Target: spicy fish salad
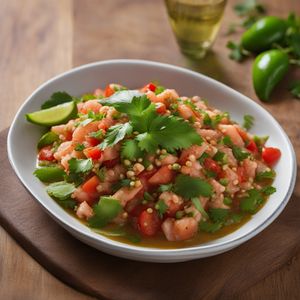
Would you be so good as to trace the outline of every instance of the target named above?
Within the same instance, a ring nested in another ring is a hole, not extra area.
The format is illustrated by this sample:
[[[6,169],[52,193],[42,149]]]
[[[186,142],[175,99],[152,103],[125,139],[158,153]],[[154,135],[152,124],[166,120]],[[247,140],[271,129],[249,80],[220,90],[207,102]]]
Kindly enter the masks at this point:
[[[46,189],[48,194],[62,206],[70,211],[89,226],[114,239],[131,242],[138,242],[142,245],[178,245],[183,246],[212,239],[226,234],[236,229],[258,211],[270,194],[276,191],[272,184],[275,174],[272,167],[280,158],[280,149],[264,146],[268,138],[251,135],[248,131],[255,121],[253,116],[245,115],[243,124],[239,125],[231,119],[229,113],[211,107],[206,100],[198,96],[189,97],[181,96],[174,90],[151,83],[137,90],[130,90],[118,84],[110,84],[103,90],[98,88],[91,94],[86,94],[79,98],[73,97],[64,92],[56,92],[43,105],[41,110],[26,115],[28,121],[47,127],[47,131],[38,142],[37,168],[34,173],[38,179],[47,184]]]

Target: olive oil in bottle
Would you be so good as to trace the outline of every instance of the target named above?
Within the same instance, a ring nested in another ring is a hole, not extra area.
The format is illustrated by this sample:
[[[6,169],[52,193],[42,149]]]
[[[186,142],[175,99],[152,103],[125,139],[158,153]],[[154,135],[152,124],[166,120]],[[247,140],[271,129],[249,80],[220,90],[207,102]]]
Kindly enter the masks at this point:
[[[198,59],[204,57],[207,51],[211,46],[215,39],[219,29],[224,9],[226,4],[226,0],[165,0],[171,25],[181,50],[184,54],[192,58]]]

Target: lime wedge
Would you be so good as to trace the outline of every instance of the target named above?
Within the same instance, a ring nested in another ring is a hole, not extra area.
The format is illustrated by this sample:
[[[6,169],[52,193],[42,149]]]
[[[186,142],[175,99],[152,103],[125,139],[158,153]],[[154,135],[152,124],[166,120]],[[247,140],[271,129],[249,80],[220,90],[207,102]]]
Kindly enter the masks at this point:
[[[76,116],[77,112],[77,107],[75,102],[71,101],[71,102],[64,103],[47,109],[41,110],[27,114],[26,113],[26,118],[29,122],[40,125],[47,126],[51,126],[65,123],[69,120]]]

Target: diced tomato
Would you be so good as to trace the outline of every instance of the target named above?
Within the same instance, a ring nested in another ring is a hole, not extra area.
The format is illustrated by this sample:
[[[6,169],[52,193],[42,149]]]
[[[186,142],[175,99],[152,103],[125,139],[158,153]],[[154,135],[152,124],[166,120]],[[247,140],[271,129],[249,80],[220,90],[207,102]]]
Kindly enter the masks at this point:
[[[71,141],[72,139],[73,133],[70,131],[66,131],[64,135],[65,136],[65,140],[67,141]]]
[[[253,153],[257,153],[258,152],[258,148],[256,144],[253,140],[250,140],[247,146],[246,147],[247,149]]]
[[[281,152],[278,148],[268,147],[264,147],[262,151],[262,157],[265,162],[269,165],[273,165],[278,161],[281,156]]]
[[[53,155],[52,147],[51,146],[47,146],[45,147],[44,147],[39,150],[38,157],[39,160],[50,161],[56,160],[55,159]]]
[[[146,88],[151,91],[154,92],[155,92],[156,88],[156,87],[157,86],[152,83],[148,83],[150,84],[146,85]]]
[[[167,109],[166,110],[166,105],[162,103],[158,102],[160,103],[156,103],[156,111],[157,113],[162,115],[166,113]]]
[[[140,204],[137,204],[134,208],[129,211],[128,211],[131,216],[134,217],[139,217],[142,212],[143,211],[147,209],[149,207],[143,204],[139,203]]]
[[[142,234],[146,236],[154,236],[159,230],[161,225],[161,221],[159,217],[157,212],[154,209],[151,213],[146,210],[143,210],[138,219],[138,227]]]
[[[108,160],[103,162],[103,165],[108,168],[112,168],[118,164],[119,162],[119,158],[114,158],[116,159]]]
[[[154,185],[162,184],[166,184],[170,182],[174,179],[175,173],[174,171],[169,169],[167,165],[160,167],[160,169],[148,180],[149,184]]]
[[[247,181],[248,180],[248,176],[247,175],[244,167],[240,166],[237,169],[237,173],[239,182],[242,183]]]
[[[97,187],[100,183],[99,177],[95,175],[86,181],[82,186],[82,190],[91,195],[95,195],[99,192],[97,192]]]
[[[205,159],[203,164],[205,169],[213,172],[218,176],[216,177],[220,177],[222,170],[221,166],[217,164],[218,163],[211,158],[207,158]]]
[[[92,147],[94,148],[88,148],[84,150],[84,154],[89,158],[93,159],[94,160],[99,160],[101,158],[103,151],[97,147]]]
[[[91,147],[97,146],[100,142],[97,138],[91,137],[88,136],[87,138],[86,136],[86,140]]]
[[[111,85],[107,85],[104,91],[104,96],[107,97],[108,97],[114,94],[115,92],[113,88],[111,88]]]

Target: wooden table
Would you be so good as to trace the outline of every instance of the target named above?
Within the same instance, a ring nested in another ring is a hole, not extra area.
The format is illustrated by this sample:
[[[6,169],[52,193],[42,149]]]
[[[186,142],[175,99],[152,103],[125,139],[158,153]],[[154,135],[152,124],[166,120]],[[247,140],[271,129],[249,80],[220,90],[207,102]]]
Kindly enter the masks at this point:
[[[9,126],[16,111],[27,96],[44,81],[59,73],[81,64],[99,60],[115,58],[138,58],[155,60],[193,68],[226,83],[251,98],[256,99],[251,86],[250,60],[241,65],[227,59],[228,52],[225,45],[228,38],[225,34],[229,24],[235,17],[231,9],[235,1],[229,1],[221,31],[214,47],[214,52],[201,62],[197,64],[187,61],[179,52],[167,20],[163,2],[159,0],[85,0],[62,0],[58,1],[40,0],[0,0],[0,43],[1,47],[0,66],[1,75],[0,88],[2,94],[0,116],[0,130]],[[4,230],[0,228],[0,299],[90,299],[60,282],[34,261]],[[300,299],[300,252],[282,268],[240,295],[236,295],[235,299]],[[274,104],[265,106],[281,123],[293,142],[299,159],[300,151],[299,120],[300,102],[291,98],[285,89],[289,80],[285,80],[282,88],[276,91]],[[265,0],[270,14],[285,16],[292,10],[300,12],[300,1],[292,0]],[[299,180],[295,192],[300,195]],[[300,76],[298,70],[293,72],[293,76]],[[229,38],[237,39],[239,33]]]

